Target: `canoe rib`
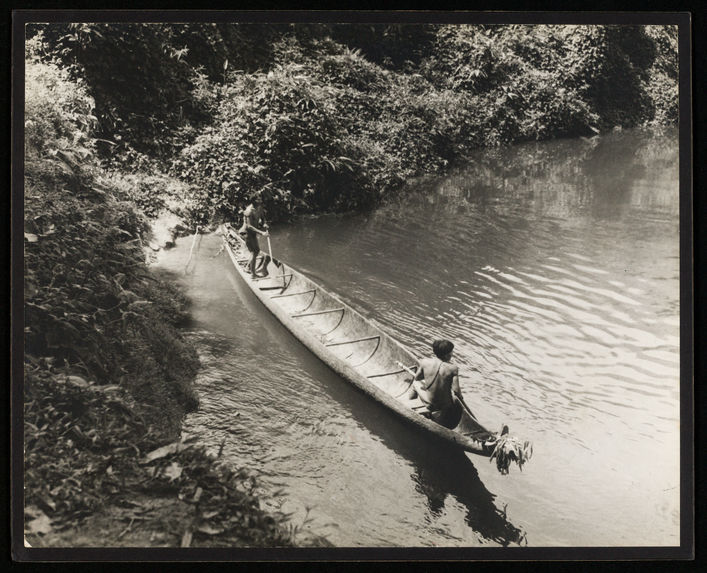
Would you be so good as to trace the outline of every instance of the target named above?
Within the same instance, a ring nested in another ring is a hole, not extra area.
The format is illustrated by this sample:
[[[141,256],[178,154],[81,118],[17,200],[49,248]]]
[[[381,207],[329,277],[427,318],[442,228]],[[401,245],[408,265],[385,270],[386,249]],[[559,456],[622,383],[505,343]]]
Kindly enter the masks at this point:
[[[274,295],[270,297],[271,299],[287,297],[302,295],[303,294],[316,293],[316,289],[310,289],[305,291],[293,293],[284,294],[278,295]]]
[[[397,368],[396,362],[417,363],[416,359],[411,352],[348,305],[289,265],[269,263],[269,276],[252,279],[246,269],[239,263],[246,251],[243,239],[228,225],[222,225],[221,230],[228,254],[241,277],[255,295],[296,338],[340,376],[394,412],[406,421],[436,437],[473,453],[490,456],[497,436],[464,414],[456,429],[448,429],[418,413],[426,408],[418,399],[408,400],[406,395],[411,379],[404,370]],[[296,310],[291,305],[296,305],[303,290],[315,293],[306,309]],[[357,343],[377,339],[374,350],[365,352],[367,345]],[[342,330],[339,342],[328,338],[335,330]],[[282,285],[258,284],[264,281],[283,279]],[[279,289],[280,293],[273,296],[267,291]],[[286,292],[292,287],[295,293]]]
[[[335,312],[345,312],[345,307],[340,307],[342,308],[328,309],[319,311],[305,312],[296,313],[291,315],[292,318],[298,318],[303,317],[320,315]]]

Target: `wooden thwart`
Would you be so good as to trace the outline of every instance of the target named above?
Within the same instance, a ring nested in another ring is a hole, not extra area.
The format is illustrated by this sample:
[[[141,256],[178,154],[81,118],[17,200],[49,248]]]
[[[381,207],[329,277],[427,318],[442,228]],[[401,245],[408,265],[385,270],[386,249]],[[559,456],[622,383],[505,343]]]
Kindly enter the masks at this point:
[[[356,339],[351,340],[334,342],[325,344],[326,347],[341,345],[350,344],[364,341],[377,339],[380,340],[380,335],[376,335],[374,336],[364,337]]]
[[[270,279],[275,279],[293,276],[291,272],[286,274],[275,275],[271,275],[260,277],[253,278],[250,280],[256,281]]]
[[[402,369],[398,370],[389,372],[376,374],[372,375],[368,375],[367,378],[373,378],[382,377],[399,374],[406,372],[406,370]]]

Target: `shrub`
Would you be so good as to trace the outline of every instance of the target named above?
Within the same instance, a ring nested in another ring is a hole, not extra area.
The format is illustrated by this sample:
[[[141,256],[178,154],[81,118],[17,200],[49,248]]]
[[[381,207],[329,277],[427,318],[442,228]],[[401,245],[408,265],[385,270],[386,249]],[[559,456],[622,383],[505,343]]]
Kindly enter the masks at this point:
[[[27,121],[39,135],[28,137],[25,165],[25,350],[27,355],[49,357],[101,383],[119,383],[146,404],[161,405],[166,427],[179,426],[179,408],[194,409],[197,400],[190,387],[198,362],[193,349],[182,341],[175,327],[175,317],[182,316],[186,302],[168,285],[157,280],[147,272],[141,241],[148,227],[145,219],[135,211],[132,203],[116,198],[121,194],[100,182],[90,156],[80,157],[62,149],[67,135],[85,124],[74,116],[88,109],[80,85],[68,80],[54,65],[33,61],[28,63],[27,90],[34,100],[27,112]],[[90,149],[90,132],[81,131],[85,149]],[[37,115],[54,119],[45,124]],[[67,105],[77,99],[83,106]]]
[[[36,57],[37,42],[27,47],[30,56],[25,66],[25,152],[29,157],[47,156],[54,157],[63,153],[67,160],[85,160],[93,155],[95,148],[95,141],[90,134],[95,127],[97,121],[94,115],[94,101],[88,94],[85,84],[79,81],[70,82],[68,71],[55,65],[42,64]]]
[[[266,190],[266,204],[272,218],[285,218],[289,213],[311,209],[322,210],[359,207],[367,201],[366,187],[359,184],[361,175],[356,169],[359,152],[346,138],[347,132],[336,103],[339,89],[324,82],[301,65],[291,63],[278,66],[270,72],[235,77],[222,91],[219,107],[214,125],[208,128],[173,161],[173,172],[193,186],[206,190],[212,208],[222,215],[232,217],[253,191]]]

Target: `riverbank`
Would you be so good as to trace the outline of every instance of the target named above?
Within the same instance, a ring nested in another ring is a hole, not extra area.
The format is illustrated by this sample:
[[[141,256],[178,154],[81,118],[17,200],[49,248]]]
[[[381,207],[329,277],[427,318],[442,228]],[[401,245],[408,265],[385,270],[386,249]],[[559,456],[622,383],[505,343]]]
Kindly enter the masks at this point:
[[[195,444],[179,440],[185,415],[198,409],[200,400],[193,384],[200,365],[196,350],[180,331],[188,317],[189,301],[172,281],[164,279],[147,267],[146,252],[169,240],[173,223],[154,227],[168,232],[167,240],[151,230],[146,213],[125,196],[131,188],[147,182],[107,172],[95,158],[95,142],[90,135],[92,101],[81,84],[71,80],[66,72],[52,65],[30,60],[27,64],[24,251],[24,404],[23,413],[25,537],[31,547],[206,546],[291,546],[301,542],[283,514],[262,510],[256,479],[246,469],[234,469]]]
[[[26,540],[33,547],[107,547],[138,546],[157,547],[202,546],[291,546],[294,542],[293,531],[287,528],[283,516],[271,515],[260,509],[258,497],[254,492],[257,481],[244,470],[234,471],[194,444],[178,440],[160,446],[166,436],[156,431],[143,407],[117,386],[98,385],[78,376],[62,374],[41,361],[27,370],[26,384],[25,428],[29,429],[26,441]]]
[[[264,547],[323,544],[323,539],[298,539],[298,529],[287,523],[286,516],[261,509],[261,498],[268,493],[258,489],[258,480],[245,469],[235,469],[193,442],[180,440],[182,422],[186,414],[198,408],[198,396],[193,386],[198,362],[192,346],[182,338],[175,325],[166,324],[164,315],[152,319],[152,330],[169,335],[162,343],[164,351],[187,372],[178,379],[170,378],[166,372],[152,372],[150,380],[142,379],[142,385],[109,375],[102,380],[66,360],[62,362],[50,352],[37,352],[37,344],[30,342],[25,353],[24,404],[25,484],[25,539],[31,547],[186,547]],[[153,273],[152,281],[176,300],[187,301],[180,292]],[[115,358],[128,368],[137,354],[125,356],[118,353]],[[148,367],[149,361],[142,355],[139,366]],[[27,323],[30,331],[35,325],[31,318]],[[149,383],[148,393],[139,388]],[[148,349],[133,348],[138,354]],[[146,340],[131,340],[139,345]],[[62,349],[72,350],[70,343]]]

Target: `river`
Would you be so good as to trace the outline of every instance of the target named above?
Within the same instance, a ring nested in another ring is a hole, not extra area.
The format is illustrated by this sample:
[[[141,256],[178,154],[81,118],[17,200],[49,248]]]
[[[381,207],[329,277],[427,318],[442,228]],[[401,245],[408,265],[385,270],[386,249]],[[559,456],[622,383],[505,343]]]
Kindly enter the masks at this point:
[[[446,449],[416,432],[335,375],[304,348],[271,316],[240,280],[215,233],[198,239],[188,274],[183,273],[193,239],[186,237],[160,256],[158,267],[176,272],[193,302],[190,332],[204,364],[197,381],[202,407],[187,419],[184,430],[234,465],[253,469],[266,491],[283,490],[269,505],[292,514],[292,522],[341,546],[622,546],[679,544],[679,211],[677,137],[626,132],[586,139],[522,145],[475,154],[465,167],[445,177],[412,181],[401,196],[371,213],[306,219],[272,230],[273,252],[373,319],[419,355],[427,355],[431,339],[444,336],[455,342],[463,393],[481,421],[494,430],[508,423],[511,433],[534,443],[534,456],[520,473],[515,465],[505,477],[485,458]]]

